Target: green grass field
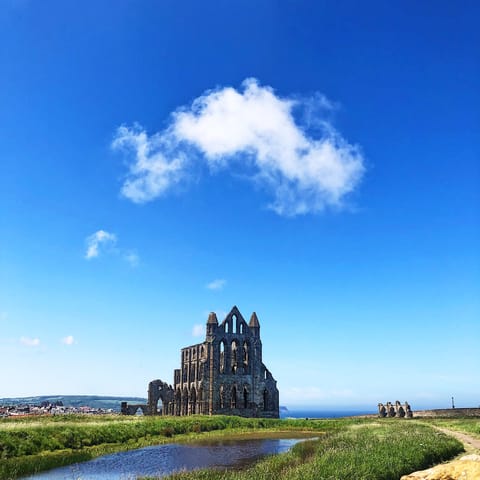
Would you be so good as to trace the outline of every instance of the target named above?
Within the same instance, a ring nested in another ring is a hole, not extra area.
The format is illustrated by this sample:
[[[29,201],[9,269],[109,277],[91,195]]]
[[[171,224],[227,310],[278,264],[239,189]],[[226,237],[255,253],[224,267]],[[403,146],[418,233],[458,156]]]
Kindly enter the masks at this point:
[[[435,430],[426,422],[414,420],[381,419],[277,420],[219,416],[167,417],[126,417],[112,416],[77,416],[4,419],[0,421],[0,479],[12,479],[24,475],[93,458],[107,453],[163,443],[193,441],[206,437],[210,438],[259,435],[274,436],[281,431],[309,432],[318,436],[318,440],[309,440],[298,444],[288,453],[267,458],[247,470],[222,472],[212,470],[177,475],[171,478],[186,479],[198,478],[209,479],[256,479],[278,477],[288,479],[397,479],[403,474],[426,467],[453,457],[463,450],[462,445],[456,440]],[[470,421],[473,429],[478,428],[478,421],[466,420],[463,427],[466,432]]]
[[[422,419],[425,423],[434,425],[456,431],[461,432],[476,438],[480,439],[480,419],[476,418],[438,418],[434,419]]]

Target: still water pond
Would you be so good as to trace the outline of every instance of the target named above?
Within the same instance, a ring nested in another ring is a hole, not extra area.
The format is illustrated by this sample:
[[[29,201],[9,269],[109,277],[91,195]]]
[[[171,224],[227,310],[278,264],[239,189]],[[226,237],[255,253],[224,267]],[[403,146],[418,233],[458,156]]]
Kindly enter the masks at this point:
[[[198,444],[172,444],[160,445],[102,456],[90,461],[59,468],[24,478],[30,480],[65,480],[127,480],[134,479],[138,476],[163,476],[181,470],[189,470],[212,467],[217,468],[240,468],[252,464],[263,456],[285,452],[298,442],[305,439],[280,438],[282,439],[230,440]]]

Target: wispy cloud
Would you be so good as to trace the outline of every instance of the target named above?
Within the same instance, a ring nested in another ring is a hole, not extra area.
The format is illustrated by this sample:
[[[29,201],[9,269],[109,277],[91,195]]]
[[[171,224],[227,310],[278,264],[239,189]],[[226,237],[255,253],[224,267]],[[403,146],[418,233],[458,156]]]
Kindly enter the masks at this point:
[[[359,147],[349,143],[334,129],[325,112],[332,109],[332,103],[320,93],[306,99],[278,97],[270,86],[260,86],[256,78],[243,81],[243,92],[227,86],[204,93],[189,106],[180,108],[172,114],[170,123],[165,130],[149,135],[138,123],[131,127],[121,126],[117,131],[111,148],[125,150],[129,156],[129,172],[122,188],[122,194],[136,203],[147,202],[162,195],[186,177],[198,157],[214,169],[240,166],[249,177],[273,196],[269,207],[279,214],[289,216],[321,211],[328,206],[338,208],[343,207],[345,197],[356,188],[364,172],[364,161]]]
[[[101,249],[111,249],[116,243],[117,239],[115,234],[108,232],[104,230],[99,230],[91,235],[86,239],[87,248],[85,256],[86,259],[90,259],[98,257],[100,254]]]
[[[201,337],[205,335],[205,325],[201,324],[197,324],[193,326],[192,331],[192,336],[197,337]]]
[[[40,345],[40,341],[39,338],[35,338],[27,337],[22,336],[20,339],[20,343],[25,346],[30,347],[36,347]]]
[[[113,254],[114,255],[119,256],[133,267],[135,267],[139,265],[140,258],[138,254],[135,250],[128,250],[117,246],[117,238],[116,234],[108,232],[104,230],[99,230],[86,238],[86,243],[87,249],[84,257],[88,260],[99,257],[103,253]]]
[[[134,160],[130,165],[129,175],[122,187],[121,191],[124,196],[138,203],[142,203],[153,199],[161,195],[185,177],[186,158],[184,152],[175,152],[176,145],[174,140],[169,133],[150,136],[137,124],[132,127],[120,126],[112,143],[112,148],[116,150],[123,150],[134,155]]]
[[[206,285],[206,288],[211,290],[215,290],[217,291],[223,289],[226,284],[226,280],[224,279],[215,279]]]
[[[132,267],[136,267],[138,266],[140,261],[139,256],[135,251],[127,251],[122,254],[124,260],[128,262]]]
[[[61,343],[69,346],[74,344],[75,342],[74,337],[71,335],[64,337],[61,339]]]

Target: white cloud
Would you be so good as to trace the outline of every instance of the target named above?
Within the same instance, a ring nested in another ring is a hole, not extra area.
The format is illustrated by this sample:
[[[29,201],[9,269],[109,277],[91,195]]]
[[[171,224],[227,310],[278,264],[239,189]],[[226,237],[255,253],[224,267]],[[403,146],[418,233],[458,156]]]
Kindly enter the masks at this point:
[[[98,230],[98,231],[86,238],[87,250],[85,256],[86,260],[87,259],[95,258],[99,256],[101,248],[110,248],[115,245],[117,239],[115,234],[107,232],[103,230]]]
[[[207,288],[211,290],[221,290],[226,284],[226,280],[224,279],[216,279],[206,285],[206,289]]]
[[[73,345],[75,343],[74,338],[72,335],[70,335],[61,339],[61,343],[65,345]]]
[[[20,339],[20,343],[25,346],[30,347],[35,347],[40,345],[40,340],[37,338],[23,337],[23,335]]]
[[[135,267],[139,265],[140,258],[138,254],[135,250],[128,250],[117,247],[117,237],[114,233],[110,233],[104,230],[99,230],[86,238],[87,248],[85,258],[89,260],[97,257],[102,253],[107,253],[119,256],[125,260],[130,266]]]
[[[173,113],[170,124],[165,130],[150,136],[137,124],[130,128],[123,126],[118,129],[112,145],[114,149],[125,149],[133,155],[128,176],[122,188],[122,194],[135,202],[146,202],[163,194],[184,178],[198,156],[195,152],[212,168],[228,168],[235,164],[244,168],[256,183],[271,193],[273,199],[269,206],[280,215],[294,215],[321,211],[327,206],[342,207],[346,195],[355,189],[364,173],[363,158],[359,147],[348,143],[321,113],[333,108],[331,102],[319,93],[305,100],[285,98],[276,95],[272,88],[259,85],[256,79],[246,79],[241,92],[229,87],[212,90],[195,99],[191,106],[182,108]],[[293,114],[303,110],[303,124],[298,124]],[[316,136],[308,133],[315,126]]]
[[[192,336],[196,337],[200,337],[205,335],[205,325],[201,324],[197,324],[193,326],[192,332]]]
[[[157,134],[150,136],[136,123],[131,129],[125,126],[119,126],[111,148],[134,154],[135,160],[130,166],[130,173],[122,188],[122,194],[136,203],[142,203],[153,199],[163,194],[169,187],[182,179],[185,174],[184,169],[185,157],[183,152],[174,153],[175,145],[172,141],[169,134]]]
[[[140,259],[139,258],[138,254],[134,251],[128,251],[123,254],[124,261],[125,260],[133,267],[137,267],[139,264]]]

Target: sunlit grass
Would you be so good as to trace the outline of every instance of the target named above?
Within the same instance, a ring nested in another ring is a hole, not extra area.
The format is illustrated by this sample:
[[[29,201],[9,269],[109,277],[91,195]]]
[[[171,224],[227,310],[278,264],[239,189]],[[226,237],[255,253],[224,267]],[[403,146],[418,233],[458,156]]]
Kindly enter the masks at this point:
[[[70,416],[4,420],[0,421],[0,479],[13,478],[115,452],[175,441],[183,442],[224,438],[267,438],[271,436],[314,436],[319,438],[296,444],[290,452],[270,457],[245,471],[211,471],[183,473],[174,478],[237,479],[241,480],[279,477],[289,479],[398,479],[401,474],[425,467],[457,454],[462,448],[460,443],[420,422],[394,419],[365,419],[355,418],[312,420],[247,419],[238,417],[218,416],[164,417]]]
[[[480,419],[476,418],[458,418],[460,419],[434,418],[430,419],[424,418],[422,421],[429,424],[449,429],[467,434],[479,439],[480,439]]]
[[[251,468],[243,471],[220,471],[211,469],[202,471],[178,473],[166,478],[170,480],[258,480],[276,478],[292,480],[397,480],[404,474],[427,467],[452,457],[462,450],[462,445],[454,439],[434,430],[427,426],[408,422],[389,422],[381,426],[349,425],[343,424],[343,428],[335,428],[317,440],[303,442],[295,445],[290,452],[267,458]]]

